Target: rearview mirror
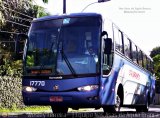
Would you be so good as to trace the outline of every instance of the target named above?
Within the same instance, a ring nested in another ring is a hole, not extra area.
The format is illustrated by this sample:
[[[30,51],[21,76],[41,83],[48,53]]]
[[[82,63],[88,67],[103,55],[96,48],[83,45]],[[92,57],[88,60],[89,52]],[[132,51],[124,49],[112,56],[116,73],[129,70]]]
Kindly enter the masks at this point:
[[[101,39],[104,40],[104,46],[105,44],[104,49],[104,53],[107,54],[111,54],[112,46],[112,39],[110,38],[108,38],[108,33],[105,31],[104,30],[101,34]],[[104,37],[105,37],[105,38],[104,39]]]
[[[109,55],[110,53],[111,55],[112,45],[112,39],[111,38],[107,38],[105,39],[104,40],[105,45],[104,52],[104,53]]]

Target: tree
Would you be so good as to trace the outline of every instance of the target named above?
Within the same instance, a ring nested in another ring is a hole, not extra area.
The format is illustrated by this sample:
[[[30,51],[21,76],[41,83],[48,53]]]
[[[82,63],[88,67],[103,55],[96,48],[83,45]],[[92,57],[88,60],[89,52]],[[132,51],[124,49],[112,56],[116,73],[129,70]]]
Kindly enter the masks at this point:
[[[41,0],[45,3],[48,3],[48,0]]]
[[[160,46],[153,48],[150,54],[150,55],[152,58],[158,54],[160,54]]]
[[[33,6],[31,3],[31,1],[26,2],[26,0],[0,0],[0,30],[0,51],[1,49],[0,56],[0,60],[9,60],[11,63],[15,58],[14,59],[15,42],[17,34],[18,33],[27,33],[31,22],[34,17],[36,16],[35,11],[34,9],[33,11]]]
[[[36,16],[37,18],[50,15],[47,11],[46,13],[46,11],[43,7],[39,6],[35,5],[37,6],[34,6],[34,8],[36,11]]]
[[[0,89],[1,92],[0,97],[0,108],[13,108],[17,107],[22,108],[23,106],[21,92],[22,88],[21,87],[22,80],[20,77],[22,73],[22,60],[17,60],[14,55],[15,43],[17,33],[23,33],[27,34],[28,31],[32,20],[38,16],[39,17],[45,15],[47,15],[46,11],[42,8],[36,5],[32,5],[32,0],[0,0],[0,86],[1,84]]]
[[[153,57],[154,64],[154,68],[155,74],[158,79],[160,79],[160,54],[157,54],[157,55]]]
[[[50,15],[45,11],[45,9],[39,6],[35,5],[33,5],[32,0],[0,0],[0,66],[3,65],[7,64],[5,63],[12,65],[13,62],[21,58],[17,58],[17,56],[15,56],[15,43],[17,35],[17,33],[22,33],[27,34],[32,20],[37,17],[41,17],[46,15]],[[4,68],[0,70],[2,70],[6,71],[7,68]],[[23,47],[22,45],[21,47]],[[19,62],[21,62],[20,60]],[[8,61],[5,61],[6,60]]]
[[[49,15],[45,10],[45,9],[39,6],[35,5],[32,4],[32,0],[0,0],[0,38],[0,60],[2,57],[1,55],[5,55],[5,59],[6,58],[14,59],[13,55],[14,55],[13,53],[15,49],[15,42],[17,34],[18,33],[23,33],[27,34],[29,29],[30,24],[33,19],[33,18],[40,17],[47,15]],[[43,1],[46,2],[48,1]]]
[[[150,54],[150,55],[153,59],[154,67],[154,71],[157,79],[160,79],[160,46],[158,47],[153,48]]]

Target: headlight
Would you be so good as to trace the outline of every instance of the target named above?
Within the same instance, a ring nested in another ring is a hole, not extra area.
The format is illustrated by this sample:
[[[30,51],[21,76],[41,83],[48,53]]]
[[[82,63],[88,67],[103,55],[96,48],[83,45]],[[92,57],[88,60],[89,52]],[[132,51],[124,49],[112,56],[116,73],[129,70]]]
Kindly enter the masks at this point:
[[[86,85],[88,86],[78,87],[79,92],[80,91],[91,91],[99,88],[99,86],[97,85]]]
[[[24,86],[23,89],[23,91],[28,92],[33,92],[37,90],[37,88],[32,87],[28,86]]]

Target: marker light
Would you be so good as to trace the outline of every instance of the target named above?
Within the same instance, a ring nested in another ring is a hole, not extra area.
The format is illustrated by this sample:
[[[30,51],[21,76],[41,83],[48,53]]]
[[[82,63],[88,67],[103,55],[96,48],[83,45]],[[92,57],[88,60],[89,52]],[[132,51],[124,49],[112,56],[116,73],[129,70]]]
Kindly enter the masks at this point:
[[[100,87],[97,85],[87,85],[89,86],[78,87],[78,90],[81,91],[90,91],[98,89]]]
[[[24,86],[23,89],[23,91],[29,92],[33,92],[37,90],[37,88],[32,87],[28,86]]]

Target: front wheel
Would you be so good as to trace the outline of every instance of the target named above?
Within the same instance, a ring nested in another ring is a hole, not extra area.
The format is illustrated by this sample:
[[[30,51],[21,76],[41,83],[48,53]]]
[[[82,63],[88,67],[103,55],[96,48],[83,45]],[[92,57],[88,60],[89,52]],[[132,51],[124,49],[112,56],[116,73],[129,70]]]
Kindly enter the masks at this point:
[[[122,100],[119,96],[118,94],[116,97],[116,102],[114,106],[104,106],[103,109],[104,113],[109,113],[120,112],[120,109],[122,104]]]
[[[118,94],[116,97],[116,98],[115,111],[118,112],[119,112],[122,104],[122,101],[120,97],[119,96]]]
[[[68,111],[68,107],[64,107],[56,106],[51,106],[52,112],[55,113],[67,113]]]

